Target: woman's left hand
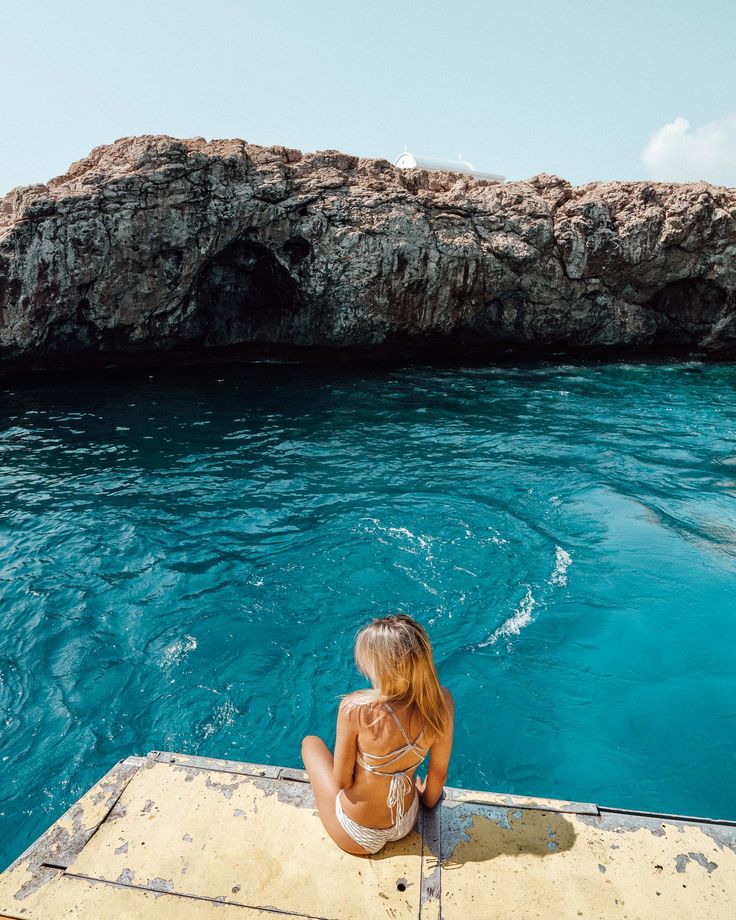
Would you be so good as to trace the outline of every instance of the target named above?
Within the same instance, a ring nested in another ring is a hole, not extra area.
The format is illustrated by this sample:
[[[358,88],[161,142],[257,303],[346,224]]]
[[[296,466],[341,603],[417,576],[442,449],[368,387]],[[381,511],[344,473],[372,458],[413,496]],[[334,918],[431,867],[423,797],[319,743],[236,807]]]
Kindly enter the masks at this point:
[[[425,788],[426,784],[426,779],[421,779],[418,774],[415,777],[415,784],[418,791],[420,795],[424,793]]]

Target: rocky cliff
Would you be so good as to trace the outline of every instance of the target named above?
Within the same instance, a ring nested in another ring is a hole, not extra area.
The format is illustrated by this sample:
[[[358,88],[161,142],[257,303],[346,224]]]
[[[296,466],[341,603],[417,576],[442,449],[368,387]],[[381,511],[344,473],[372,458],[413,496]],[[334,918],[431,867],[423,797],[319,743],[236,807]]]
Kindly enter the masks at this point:
[[[211,142],[146,136],[99,147],[49,184],[16,189],[0,200],[0,365],[6,369],[57,363],[72,365],[130,355],[193,359],[240,350],[250,355],[405,355],[431,350],[453,360],[513,348],[545,352],[607,352],[696,351],[725,356],[736,355],[736,190],[704,184],[604,183],[576,187],[548,174],[501,185],[454,174],[398,171],[386,161],[363,159],[333,151],[305,154],[281,147],[262,148],[237,140]]]

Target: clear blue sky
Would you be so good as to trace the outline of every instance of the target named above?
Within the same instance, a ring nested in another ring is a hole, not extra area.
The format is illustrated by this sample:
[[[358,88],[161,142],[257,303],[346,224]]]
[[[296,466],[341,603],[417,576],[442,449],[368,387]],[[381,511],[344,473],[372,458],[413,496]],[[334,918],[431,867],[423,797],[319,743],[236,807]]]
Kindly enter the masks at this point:
[[[535,0],[455,2],[296,0],[269,3],[246,0],[0,0],[0,194],[14,186],[52,178],[94,146],[131,134],[165,133],[177,136],[240,137],[257,144],[279,143],[307,150],[335,148],[361,155],[394,158],[406,145],[414,152],[454,159],[460,153],[480,168],[523,179],[545,170],[579,182],[597,179],[644,178],[660,170],[707,171],[713,156],[736,164],[736,150],[726,149],[736,134],[736,6],[732,0],[654,2],[650,0]],[[640,158],[653,133],[667,128],[649,167]]]

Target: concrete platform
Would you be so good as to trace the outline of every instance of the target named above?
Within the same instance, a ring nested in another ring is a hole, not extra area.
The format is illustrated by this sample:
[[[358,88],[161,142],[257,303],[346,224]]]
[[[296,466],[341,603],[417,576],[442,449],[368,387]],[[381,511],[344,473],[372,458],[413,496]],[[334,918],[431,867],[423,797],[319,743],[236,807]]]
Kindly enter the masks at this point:
[[[619,811],[587,804],[450,789],[437,809],[422,812],[417,831],[371,858],[355,858],[338,850],[323,831],[304,772],[283,768],[157,752],[121,761],[0,876],[0,917],[28,920],[107,920],[168,920],[275,920],[278,916],[346,920],[421,918],[425,920],[466,920],[494,918],[729,918],[736,917],[736,823]]]

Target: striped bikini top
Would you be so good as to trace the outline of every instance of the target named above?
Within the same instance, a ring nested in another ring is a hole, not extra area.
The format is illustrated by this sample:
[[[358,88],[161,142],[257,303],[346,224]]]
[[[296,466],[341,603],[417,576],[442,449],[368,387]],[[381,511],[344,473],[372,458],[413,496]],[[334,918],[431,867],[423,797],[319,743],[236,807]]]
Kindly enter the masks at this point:
[[[382,704],[392,717],[406,743],[398,748],[385,754],[375,755],[361,750],[359,746],[356,758],[356,762],[368,772],[378,775],[391,777],[387,800],[387,804],[390,808],[394,824],[398,824],[405,815],[404,798],[412,789],[412,781],[407,774],[409,770],[413,770],[421,764],[429,752],[429,748],[425,748],[423,753],[418,743],[425,733],[423,728],[412,743],[397,715],[388,703]],[[416,764],[401,771],[388,771],[383,769],[400,760],[408,751],[413,751],[419,758]],[[367,762],[366,757],[377,762],[371,763]]]

